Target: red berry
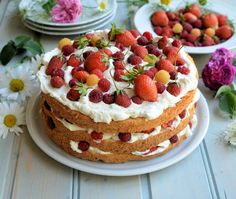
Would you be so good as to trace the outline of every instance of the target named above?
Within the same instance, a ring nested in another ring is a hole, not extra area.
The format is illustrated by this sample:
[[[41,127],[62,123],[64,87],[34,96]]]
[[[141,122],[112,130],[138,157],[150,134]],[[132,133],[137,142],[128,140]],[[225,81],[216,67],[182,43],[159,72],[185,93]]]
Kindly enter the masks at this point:
[[[192,122],[189,122],[189,126],[191,130],[192,127]]]
[[[143,102],[143,101],[140,97],[136,96],[134,96],[131,98],[134,103],[138,104],[142,104]]]
[[[62,51],[63,55],[68,56],[73,53],[75,49],[74,48],[72,45],[65,45],[64,47],[63,45]]]
[[[92,131],[91,136],[94,140],[102,140],[103,136],[103,133],[94,131]]]
[[[81,67],[74,67],[71,72],[71,75],[74,76],[74,74],[78,71],[83,71],[85,69]]]
[[[121,69],[119,70],[124,70],[124,68],[123,61],[114,61],[113,63],[115,70]]]
[[[197,20],[192,23],[193,27],[201,29],[202,27],[202,21],[199,19]]]
[[[157,92],[160,94],[164,92],[166,88],[164,84],[161,82],[158,81],[156,82]]]
[[[131,137],[131,134],[129,133],[119,133],[118,135],[119,139],[123,142],[127,142],[130,141]]]
[[[152,34],[149,32],[147,31],[143,33],[143,36],[146,37],[149,42],[152,40]]]
[[[185,66],[179,66],[177,70],[179,72],[182,74],[187,75],[190,73],[190,69]]]
[[[168,43],[168,37],[164,36],[158,41],[158,47],[159,49],[163,49]]]
[[[153,71],[148,70],[143,73],[148,76],[152,79],[154,78],[155,74],[156,73],[151,72]]]
[[[156,69],[158,68],[152,67],[148,69],[150,70],[149,71],[153,72],[154,76],[158,70]]]
[[[89,55],[93,53],[93,51],[87,51],[83,53],[83,58],[86,59]]]
[[[188,32],[190,32],[193,28],[191,24],[186,22],[185,24],[184,22],[183,29],[186,30]]]
[[[76,78],[72,78],[69,82],[69,86],[71,87],[75,86],[78,81]]]
[[[122,51],[126,50],[125,49],[125,46],[123,44],[119,43],[118,44],[116,41],[115,46],[121,50]]]
[[[111,57],[112,55],[112,51],[110,49],[106,48],[103,48],[99,50],[99,51],[108,55],[108,57]]]
[[[103,96],[102,92],[98,89],[96,89],[92,90],[89,94],[89,100],[94,103],[98,103],[102,101],[103,97]]]
[[[91,74],[93,74],[97,75],[100,79],[103,78],[103,74],[101,70],[97,69],[95,69],[91,71]]]
[[[127,94],[125,93],[118,93],[120,94],[116,94],[115,97],[115,103],[121,106],[126,108],[130,106],[131,105],[131,101]]]
[[[124,70],[119,70],[121,69],[117,70],[116,70],[114,74],[114,80],[120,82],[122,82],[123,81],[122,76],[123,75],[125,74]]]
[[[51,74],[52,78],[54,76],[58,76],[62,78],[63,80],[64,78],[64,71],[60,68],[54,68],[56,69],[52,70]]]
[[[171,128],[172,124],[173,124],[174,120],[172,120],[168,121],[168,122],[161,125],[162,127],[162,128],[166,129],[167,128]]]
[[[78,145],[78,148],[83,151],[87,151],[89,148],[89,143],[85,141],[80,141]]]
[[[186,64],[185,63],[184,59],[183,59],[180,57],[178,57],[176,61],[176,65],[178,66]]]
[[[192,34],[188,34],[186,37],[186,41],[192,43],[192,44],[196,41],[197,37],[196,36]]]
[[[75,72],[73,76],[79,81],[83,83],[85,83],[87,81],[87,77],[90,75],[85,71],[82,70],[80,71]]]
[[[170,79],[172,80],[176,80],[177,78],[178,73],[175,71],[173,71],[169,73],[170,75]]]
[[[149,42],[147,38],[143,36],[142,36],[138,38],[137,43],[140,45],[144,46],[148,44]]]
[[[180,94],[180,86],[179,88],[178,84],[174,83],[169,83],[167,87],[167,91],[172,95],[176,97],[177,96]]]
[[[67,94],[67,98],[72,101],[78,101],[80,97],[80,94],[78,90],[74,90],[78,88],[79,87],[75,85],[75,86],[72,87]]]
[[[134,37],[134,38],[138,38],[136,37],[140,36],[140,34],[136,29],[132,29],[130,30],[129,30]]]
[[[162,33],[162,27],[158,26],[154,28],[154,31],[157,35],[161,35]]]
[[[185,118],[185,117],[187,113],[186,109],[182,111],[179,115],[179,116],[181,119]]]
[[[174,40],[172,43],[173,46],[179,48],[182,46],[182,42],[179,40]]]
[[[52,87],[57,88],[59,88],[63,86],[64,85],[64,81],[61,77],[57,76],[53,76],[53,78],[52,76],[50,82],[52,86]]]
[[[114,95],[108,94],[104,94],[103,97],[103,102],[106,104],[110,104],[114,103]]]
[[[123,60],[124,58],[124,54],[120,51],[118,51],[112,55],[112,58],[116,60]]]
[[[175,70],[175,68],[173,64],[171,63],[172,62],[166,59],[161,59],[160,61],[156,63],[156,66],[158,70],[165,70],[170,73],[171,72]]]
[[[127,61],[129,61],[127,62],[133,65],[137,65],[141,63],[142,61],[142,59],[138,56],[134,54],[130,55]]]
[[[98,87],[100,88],[102,92],[106,92],[110,89],[110,85],[111,85],[109,80],[108,80],[104,78],[103,78],[101,79],[100,79],[98,83]]]
[[[169,139],[171,143],[172,144],[176,143],[178,141],[178,137],[179,136],[175,135],[173,136]]]
[[[77,57],[75,54],[72,54],[69,58],[67,62],[67,66],[78,67],[80,65],[81,61],[78,55]]]

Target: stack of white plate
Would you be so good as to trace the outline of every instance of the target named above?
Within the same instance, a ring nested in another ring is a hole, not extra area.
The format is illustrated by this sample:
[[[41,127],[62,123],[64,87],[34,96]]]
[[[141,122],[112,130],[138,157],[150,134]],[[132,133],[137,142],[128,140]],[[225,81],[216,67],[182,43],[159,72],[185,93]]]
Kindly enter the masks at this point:
[[[111,23],[114,18],[116,14],[117,5],[116,0],[108,0],[109,6],[109,10],[102,12],[96,8],[92,8],[83,6],[82,14],[77,22],[71,23],[57,23],[51,22],[49,18],[45,16],[45,11],[43,10],[41,5],[37,3],[38,0],[22,0],[19,5],[20,12],[24,14],[23,22],[26,27],[34,31],[49,35],[73,35],[82,34],[94,30],[100,29],[109,23]]]

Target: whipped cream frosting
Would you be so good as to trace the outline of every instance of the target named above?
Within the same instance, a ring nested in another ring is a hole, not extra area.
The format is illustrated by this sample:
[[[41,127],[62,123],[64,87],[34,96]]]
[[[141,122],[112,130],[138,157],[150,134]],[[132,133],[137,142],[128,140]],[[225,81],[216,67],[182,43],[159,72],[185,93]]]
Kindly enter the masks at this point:
[[[71,74],[72,66],[64,67],[65,71],[65,79],[66,85],[65,85],[58,89],[51,86],[50,81],[50,76],[45,74],[46,67],[52,57],[59,54],[60,50],[57,48],[45,54],[42,61],[43,65],[40,69],[37,75],[41,83],[41,91],[46,94],[48,94],[52,97],[56,99],[63,104],[73,110],[79,111],[83,114],[88,116],[96,122],[103,122],[108,124],[112,121],[119,121],[131,118],[143,117],[149,120],[154,119],[161,115],[165,109],[175,106],[177,102],[179,102],[183,96],[185,96],[188,92],[197,88],[198,81],[196,77],[197,75],[197,70],[195,66],[184,51],[183,49],[180,50],[180,54],[182,58],[186,61],[186,66],[190,69],[190,73],[188,75],[184,75],[178,72],[178,77],[176,81],[180,86],[181,90],[180,94],[176,97],[172,95],[166,90],[161,94],[158,94],[158,100],[155,102],[149,102],[145,101],[140,105],[133,103],[127,108],[122,107],[116,104],[112,104],[108,105],[103,102],[95,103],[89,101],[88,97],[89,93],[93,90],[93,87],[89,88],[86,96],[80,97],[79,101],[74,102],[67,99],[66,95],[70,88],[68,84],[70,79],[72,78]],[[114,66],[111,59],[109,65],[109,69],[104,72],[104,77],[111,81],[111,87],[108,92],[110,93],[115,91],[115,86],[113,85],[109,71],[113,74],[114,72]],[[91,50],[95,51],[99,50],[95,47],[86,47],[83,49],[76,50],[75,54],[81,54],[86,51]],[[127,87],[128,84],[124,82],[116,82],[117,86],[121,89]],[[126,61],[131,52],[128,48],[124,52]],[[114,53],[120,49],[113,46],[108,48]],[[129,96],[133,96],[133,89],[126,89],[126,91]],[[99,33],[106,35],[108,30]],[[144,60],[141,65],[148,64]]]

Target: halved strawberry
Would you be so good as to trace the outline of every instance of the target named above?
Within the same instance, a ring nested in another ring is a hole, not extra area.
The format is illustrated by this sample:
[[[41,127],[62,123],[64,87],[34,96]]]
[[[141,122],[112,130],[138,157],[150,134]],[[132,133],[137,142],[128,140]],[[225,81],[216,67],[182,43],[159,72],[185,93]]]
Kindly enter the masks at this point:
[[[157,89],[155,84],[151,78],[149,76],[142,74],[137,76],[134,81],[134,88],[136,95],[140,97],[142,99],[146,101],[150,101],[153,102],[157,100]]]

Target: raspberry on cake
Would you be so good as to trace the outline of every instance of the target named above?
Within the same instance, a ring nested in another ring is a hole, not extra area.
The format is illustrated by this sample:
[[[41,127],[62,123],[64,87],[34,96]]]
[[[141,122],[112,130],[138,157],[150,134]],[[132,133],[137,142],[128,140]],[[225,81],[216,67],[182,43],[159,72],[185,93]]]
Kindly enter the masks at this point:
[[[101,30],[88,33],[78,38],[74,41],[65,38],[60,41],[57,48],[46,53],[43,58],[43,63],[37,74],[41,84],[41,113],[47,135],[60,147],[68,153],[79,158],[94,161],[117,163],[133,160],[147,160],[165,154],[185,140],[191,133],[190,125],[195,119],[195,104],[199,97],[198,84],[198,74],[194,63],[190,56],[181,47],[181,42],[169,40],[167,37],[155,38],[148,31],[141,35],[135,31],[120,29],[113,25],[111,30]],[[164,23],[167,17],[160,13]],[[152,20],[156,20],[156,15]]]

